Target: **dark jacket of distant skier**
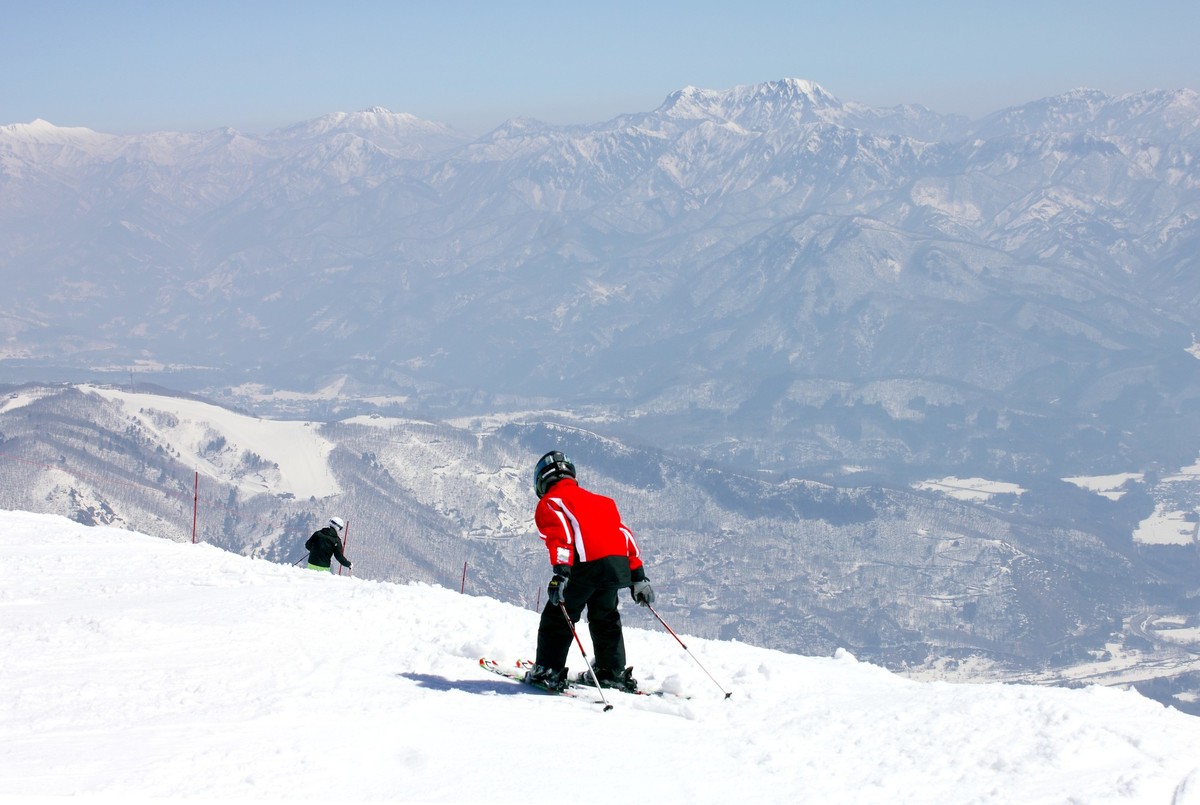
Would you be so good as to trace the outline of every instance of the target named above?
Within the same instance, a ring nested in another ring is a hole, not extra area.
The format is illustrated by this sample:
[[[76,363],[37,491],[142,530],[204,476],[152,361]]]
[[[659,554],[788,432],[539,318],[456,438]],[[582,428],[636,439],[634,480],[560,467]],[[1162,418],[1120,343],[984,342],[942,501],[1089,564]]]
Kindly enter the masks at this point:
[[[313,570],[330,571],[332,558],[336,558],[339,563],[348,569],[352,568],[352,563],[344,555],[344,545],[338,532],[344,528],[344,522],[338,517],[330,518],[329,525],[313,533],[305,543],[305,547],[309,552],[309,559],[308,568]]]
[[[554,577],[547,588],[548,598],[539,623],[535,665],[526,678],[529,683],[557,690],[567,684],[566,661],[573,635],[573,629],[586,607],[595,656],[595,679],[603,686],[637,690],[631,667],[627,667],[621,620],[618,611],[618,590],[629,587],[635,601],[648,606],[654,599],[633,533],[625,524],[613,499],[588,491],[577,484],[575,466],[564,454],[553,450],[540,459],[534,473],[534,486],[539,498],[535,511],[535,526],[547,548]]]

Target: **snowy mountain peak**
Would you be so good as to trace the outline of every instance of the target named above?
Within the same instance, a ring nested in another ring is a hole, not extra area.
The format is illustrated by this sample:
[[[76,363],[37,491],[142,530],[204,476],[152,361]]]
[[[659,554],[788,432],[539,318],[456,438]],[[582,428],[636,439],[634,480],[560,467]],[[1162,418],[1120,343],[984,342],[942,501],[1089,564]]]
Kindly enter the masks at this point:
[[[715,116],[715,109],[722,96],[720,92],[698,88],[689,85],[669,95],[657,111],[660,114],[674,118],[687,119],[707,119]]]
[[[357,127],[373,127],[392,130],[405,129],[419,130],[428,129],[436,129],[443,130],[448,128],[442,124],[424,120],[410,113],[404,112],[394,112],[382,106],[376,105],[351,113],[338,113],[332,117],[338,117],[340,126],[344,128]]]
[[[75,143],[82,141],[94,141],[111,139],[111,135],[105,135],[84,127],[61,127],[43,119],[39,118],[29,123],[0,126],[0,140],[9,140],[27,143],[52,144]]]
[[[766,98],[772,98],[785,99],[800,103],[806,103],[822,106],[840,106],[840,101],[817,83],[809,80],[792,78],[786,78],[776,81],[772,81],[757,85],[752,87],[754,94]]]
[[[14,158],[19,162],[37,162],[62,166],[80,166],[109,158],[123,141],[120,137],[100,133],[84,127],[61,127],[39,118],[29,123],[0,126],[0,158]]]
[[[320,136],[333,132],[347,130],[362,131],[374,129],[389,129],[419,127],[427,122],[421,120],[410,114],[393,112],[383,107],[375,106],[355,112],[333,112],[309,121],[297,124],[283,129],[281,133],[296,134],[304,134],[308,136]],[[430,126],[438,126],[429,122]]]
[[[1047,136],[1056,135],[1129,136],[1141,139],[1158,140],[1165,136],[1186,140],[1194,139],[1200,132],[1200,96],[1193,90],[1152,90],[1115,97],[1092,88],[1077,88],[1061,94],[998,111],[982,121],[977,132],[984,136]]]
[[[846,117],[846,108],[840,101],[813,81],[791,78],[754,85],[736,87],[725,94],[725,107],[729,119],[748,129],[763,130],[815,123],[844,124]]]
[[[818,122],[835,123],[842,122],[846,115],[846,107],[817,83],[805,79],[787,78],[758,84],[738,86],[724,91],[705,90],[688,86],[668,96],[657,112],[662,116],[679,120],[711,120],[734,123],[743,129],[763,131],[783,126]]]
[[[31,122],[22,124],[20,123],[0,126],[0,134],[15,136],[37,134],[35,133],[50,131],[57,131],[58,127],[42,118],[38,118]]]
[[[348,134],[367,140],[373,145],[398,156],[409,158],[425,157],[468,142],[471,138],[441,123],[424,120],[409,113],[395,112],[381,106],[373,106],[353,113],[337,112],[272,132],[270,138],[282,140],[311,141],[343,134]]]

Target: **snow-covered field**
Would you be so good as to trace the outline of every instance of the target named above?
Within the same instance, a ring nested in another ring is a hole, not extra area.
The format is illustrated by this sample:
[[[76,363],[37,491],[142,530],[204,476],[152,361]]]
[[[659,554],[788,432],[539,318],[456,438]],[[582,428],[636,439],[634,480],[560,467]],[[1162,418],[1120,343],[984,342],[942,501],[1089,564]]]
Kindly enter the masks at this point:
[[[1131,535],[1135,542],[1151,545],[1190,545],[1197,542],[1199,513],[1192,509],[1181,509],[1176,505],[1160,501],[1151,515],[1140,522]],[[1018,485],[981,478],[946,477],[941,479],[924,481],[913,485],[916,489],[936,492],[958,500],[983,503],[1001,494],[1021,495],[1026,491]],[[1125,484],[1130,481],[1141,481],[1144,476],[1140,473],[1118,473],[1104,476],[1072,476],[1063,480],[1113,500],[1119,500],[1125,493]],[[1178,485],[1194,490],[1200,482],[1200,462],[1162,479],[1162,486]]]
[[[181,544],[121,530],[89,528],[49,515],[0,511],[0,542],[8,558],[0,600],[0,800],[15,802],[62,795],[125,802],[154,798],[510,803],[548,802],[601,803],[811,802],[816,803],[1200,803],[1200,721],[1126,691],[1097,687],[1075,690],[1017,685],[959,685],[908,681],[848,656],[808,657],[682,636],[715,683],[643,609],[623,603],[630,661],[646,686],[686,690],[690,701],[609,693],[614,708],[538,694],[478,669],[481,655],[510,660],[532,653],[537,613],[440,588],[361,581],[248,559],[205,545]]]
[[[1097,476],[1076,476],[1064,478],[1063,480],[1112,500],[1119,500],[1124,496],[1126,484],[1131,481],[1143,481],[1144,473],[1128,472]]]
[[[915,484],[916,489],[939,492],[959,500],[981,502],[1000,494],[1022,494],[1026,491],[1018,485],[1006,482],[995,481],[981,478],[967,478],[948,477],[937,480],[931,480]]]
[[[1134,532],[1133,537],[1136,542],[1144,544],[1157,545],[1175,544],[1180,545],[1190,545],[1195,541],[1197,526],[1195,513],[1170,510],[1159,503],[1151,516],[1140,522]]]
[[[132,393],[110,387],[82,386],[84,390],[120,404],[128,417],[160,443],[181,451],[183,460],[211,478],[225,479],[230,473],[213,463],[222,459],[237,461],[243,452],[252,448],[268,463],[275,465],[271,471],[241,480],[242,491],[249,494],[289,492],[300,498],[329,496],[341,491],[326,461],[334,445],[319,435],[319,424],[311,422],[268,419],[241,414],[207,403],[186,398]],[[214,455],[204,449],[217,438],[225,446]]]

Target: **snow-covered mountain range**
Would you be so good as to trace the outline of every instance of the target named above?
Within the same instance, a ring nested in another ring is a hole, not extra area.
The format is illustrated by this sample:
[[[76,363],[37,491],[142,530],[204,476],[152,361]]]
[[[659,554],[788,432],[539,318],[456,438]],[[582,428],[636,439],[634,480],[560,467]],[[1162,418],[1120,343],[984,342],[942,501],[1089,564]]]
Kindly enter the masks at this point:
[[[720,91],[684,88],[655,109],[580,127],[515,119],[477,139],[382,108],[333,115],[256,137],[229,130],[118,136],[36,122],[0,127],[0,327],[4,380],[79,378],[79,372],[175,370],[171,385],[213,393],[251,383],[308,393],[346,377],[343,396],[406,398],[393,412],[451,414],[540,406],[605,406],[632,438],[745,467],[837,475],[845,464],[887,473],[1122,472],[1190,462],[1200,450],[1200,364],[1194,359],[1200,207],[1197,155],[1200,100],[1193,90],[1151,91],[1117,98],[1082,89],[969,121],[914,106],[882,110],[840,100],[813,82],[791,79]]]

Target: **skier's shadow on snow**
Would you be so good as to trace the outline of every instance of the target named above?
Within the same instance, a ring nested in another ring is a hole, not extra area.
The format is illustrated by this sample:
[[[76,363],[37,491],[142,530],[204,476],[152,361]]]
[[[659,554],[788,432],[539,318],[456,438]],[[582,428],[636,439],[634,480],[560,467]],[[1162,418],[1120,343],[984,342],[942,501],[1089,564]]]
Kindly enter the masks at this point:
[[[403,672],[396,675],[415,682],[422,687],[440,691],[449,691],[456,690],[477,694],[520,695],[527,692],[520,684],[501,680],[453,680],[437,675],[408,672]]]

